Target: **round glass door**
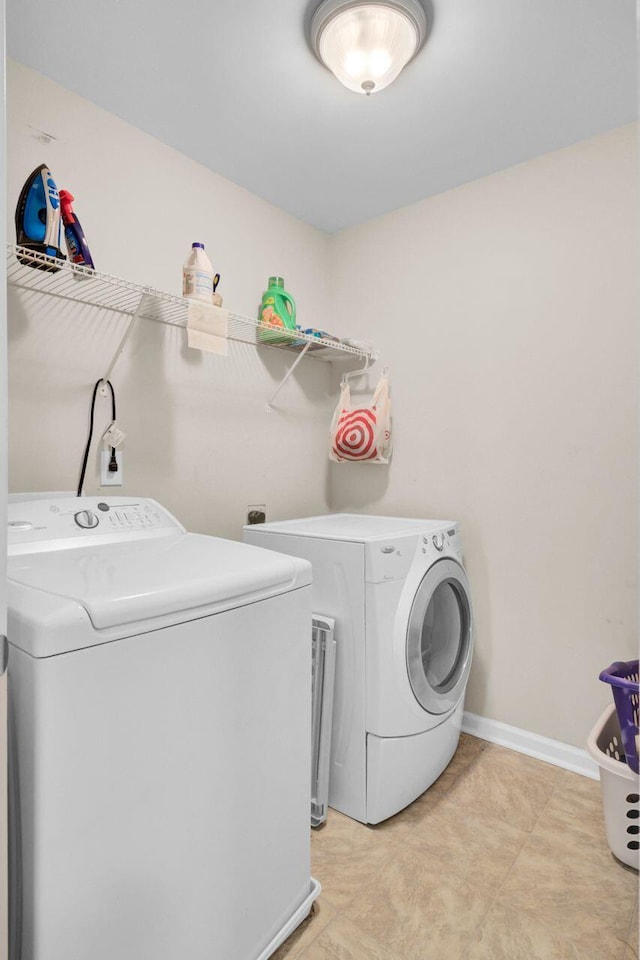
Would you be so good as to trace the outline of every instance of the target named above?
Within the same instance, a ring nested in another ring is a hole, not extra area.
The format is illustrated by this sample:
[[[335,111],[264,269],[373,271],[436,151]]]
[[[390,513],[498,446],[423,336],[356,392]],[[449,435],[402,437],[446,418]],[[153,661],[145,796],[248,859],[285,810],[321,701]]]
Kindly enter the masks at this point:
[[[412,606],[408,624],[406,656],[409,679],[415,697],[425,710],[434,714],[442,714],[452,709],[463,695],[471,664],[472,644],[472,617],[468,579],[461,565],[454,560],[446,558],[436,562],[428,570],[418,588]]]

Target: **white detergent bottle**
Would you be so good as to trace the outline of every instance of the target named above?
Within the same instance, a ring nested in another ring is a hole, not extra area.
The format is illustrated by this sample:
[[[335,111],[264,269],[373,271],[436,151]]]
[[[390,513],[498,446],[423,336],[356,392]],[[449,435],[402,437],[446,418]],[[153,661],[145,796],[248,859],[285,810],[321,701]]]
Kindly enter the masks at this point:
[[[211,305],[213,296],[213,279],[214,275],[212,266],[202,243],[194,242],[189,256],[183,265],[183,297],[198,300]]]

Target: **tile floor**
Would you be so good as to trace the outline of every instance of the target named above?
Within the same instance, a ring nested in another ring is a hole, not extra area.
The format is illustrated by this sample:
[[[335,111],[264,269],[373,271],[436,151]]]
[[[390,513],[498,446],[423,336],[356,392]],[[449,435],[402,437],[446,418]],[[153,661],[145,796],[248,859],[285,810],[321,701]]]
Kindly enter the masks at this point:
[[[428,792],[391,820],[370,828],[331,811],[326,825],[312,833],[312,872],[323,888],[313,914],[276,953],[274,960],[501,960],[634,960],[638,955],[638,875],[614,861],[605,841],[599,783],[465,735],[450,766]]]

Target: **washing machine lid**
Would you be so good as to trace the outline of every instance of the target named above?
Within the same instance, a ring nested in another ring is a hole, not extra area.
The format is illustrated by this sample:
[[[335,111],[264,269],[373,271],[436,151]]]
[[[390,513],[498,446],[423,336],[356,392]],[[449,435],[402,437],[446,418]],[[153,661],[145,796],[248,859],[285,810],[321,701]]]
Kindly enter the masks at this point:
[[[250,603],[311,583],[311,567],[304,561],[234,541],[194,534],[178,534],[157,539],[65,549],[8,557],[8,583],[16,583],[51,596],[74,601],[84,608],[93,626],[99,630],[182,613],[185,620],[202,615],[202,608],[213,606],[217,612]]]
[[[341,513],[277,522],[273,522],[247,528],[253,533],[270,534],[274,533],[323,539],[364,542],[374,539],[383,539],[416,533],[431,534],[449,529],[453,530],[457,527],[455,521],[394,517]]]

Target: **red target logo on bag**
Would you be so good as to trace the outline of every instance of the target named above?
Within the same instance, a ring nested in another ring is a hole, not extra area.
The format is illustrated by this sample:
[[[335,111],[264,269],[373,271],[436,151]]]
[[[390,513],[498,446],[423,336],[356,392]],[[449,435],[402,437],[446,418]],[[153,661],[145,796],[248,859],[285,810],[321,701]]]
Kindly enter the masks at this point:
[[[370,459],[377,456],[378,452],[375,441],[376,423],[376,414],[371,408],[363,408],[350,411],[343,411],[339,418],[335,433],[333,445],[333,452],[341,459],[363,460]]]
[[[361,461],[375,463],[388,463],[390,450],[390,408],[388,380],[384,376],[378,384],[370,406],[352,409],[350,403],[350,392],[348,384],[343,385],[339,403],[334,414],[331,430],[331,444],[330,459],[337,461]]]

